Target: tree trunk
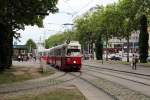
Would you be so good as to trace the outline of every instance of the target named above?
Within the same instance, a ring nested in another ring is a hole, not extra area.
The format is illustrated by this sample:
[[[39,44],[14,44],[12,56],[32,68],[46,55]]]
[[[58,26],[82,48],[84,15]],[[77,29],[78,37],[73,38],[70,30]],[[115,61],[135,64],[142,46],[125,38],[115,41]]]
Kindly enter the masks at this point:
[[[6,32],[5,34],[6,31],[5,26],[2,24],[0,24],[0,71],[3,71],[6,67],[7,63],[6,65],[7,59],[6,61],[7,58],[6,53],[7,55],[6,41]]]
[[[7,32],[10,32],[8,31],[9,29],[5,26],[2,24],[0,24],[0,71],[4,71],[4,69],[9,68],[10,68],[10,67],[12,64],[12,48],[13,50],[12,46],[13,38],[13,34]]]
[[[108,34],[109,34],[107,29],[106,34],[106,61],[108,61],[108,52],[109,54],[108,45]]]
[[[96,56],[97,60],[103,60],[103,42],[102,44],[101,36],[98,36],[95,46],[96,46]]]
[[[8,64],[7,68],[10,68],[12,66],[12,62],[13,48],[13,36],[12,32],[9,33],[8,42]]]
[[[127,62],[129,62],[129,54],[130,50],[129,41],[129,34],[128,32],[127,39]]]

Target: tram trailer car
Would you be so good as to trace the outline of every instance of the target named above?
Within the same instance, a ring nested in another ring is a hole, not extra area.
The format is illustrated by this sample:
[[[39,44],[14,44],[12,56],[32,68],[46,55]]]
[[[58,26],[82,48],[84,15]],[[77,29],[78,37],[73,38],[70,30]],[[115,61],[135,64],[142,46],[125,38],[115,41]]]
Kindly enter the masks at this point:
[[[50,49],[48,61],[48,63],[57,67],[61,70],[74,70],[79,71],[81,69],[82,63],[81,47],[81,46],[78,41],[72,41],[68,44],[65,44],[59,45]]]

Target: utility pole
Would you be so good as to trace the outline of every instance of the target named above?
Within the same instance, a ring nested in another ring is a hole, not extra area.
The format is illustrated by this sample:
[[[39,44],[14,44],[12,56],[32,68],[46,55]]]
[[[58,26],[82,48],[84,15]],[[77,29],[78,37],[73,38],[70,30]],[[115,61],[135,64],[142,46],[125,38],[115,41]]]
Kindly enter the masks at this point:
[[[108,31],[107,29],[106,36],[106,61],[108,61]]]

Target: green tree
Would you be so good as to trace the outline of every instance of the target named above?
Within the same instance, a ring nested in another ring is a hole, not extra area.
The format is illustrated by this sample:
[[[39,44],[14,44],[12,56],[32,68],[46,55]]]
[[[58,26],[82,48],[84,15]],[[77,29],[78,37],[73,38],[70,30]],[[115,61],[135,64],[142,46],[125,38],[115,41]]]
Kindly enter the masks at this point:
[[[66,30],[66,31],[58,33],[56,33],[56,34],[49,37],[46,41],[46,48],[50,48],[54,46],[55,45],[62,44],[66,41],[68,40],[71,41],[76,40],[74,41],[78,40],[76,32],[76,30]]]
[[[79,33],[79,37],[81,41],[85,42],[89,40],[88,36],[89,37],[92,37],[91,41],[97,40],[96,36],[101,36],[103,41],[106,41],[106,49],[107,47],[109,38],[114,37],[118,37],[123,38],[125,37],[128,41],[128,45],[129,43],[129,37],[132,31],[134,31],[137,26],[136,24],[136,20],[135,18],[136,14],[134,11],[138,12],[137,11],[135,6],[133,6],[134,2],[130,0],[120,0],[120,2],[116,4],[112,4],[108,5],[105,7],[99,7],[96,12],[95,12],[92,14],[87,14],[84,16],[78,19],[75,22],[76,27]],[[128,46],[128,55],[129,53],[129,44]],[[128,8],[133,8],[130,10],[126,9]],[[98,35],[98,33],[100,34],[102,35]],[[129,59],[129,56],[128,57]]]
[[[120,0],[118,4],[118,8],[121,12],[121,13],[123,16],[123,20],[121,20],[122,22],[121,29],[120,33],[122,33],[122,36],[126,38],[127,42],[127,62],[129,62],[129,49],[130,51],[129,42],[130,36],[133,31],[137,31],[138,27],[138,20],[136,16],[136,15],[138,11],[137,4],[136,6],[136,1],[134,0]]]
[[[28,39],[26,43],[27,49],[28,47],[28,52],[30,52],[30,54],[33,50],[34,49],[38,48],[36,47],[36,43],[31,39]]]
[[[114,28],[116,28],[120,29],[119,28],[114,26],[121,26],[117,24],[120,24],[120,20],[119,22],[118,19],[122,19],[119,15],[118,17],[119,13],[115,10],[114,10],[116,6],[115,4],[111,4],[113,5],[109,5],[105,8],[102,6],[98,6],[96,10],[97,11],[87,13],[83,16],[75,21],[75,25],[79,35],[77,36],[79,36],[79,40],[86,45],[88,45],[84,43],[87,43],[91,45],[93,45],[93,43],[96,43],[96,50],[101,50],[102,48],[99,47],[103,47],[98,45],[99,44],[101,44],[101,39],[99,38],[102,38],[102,40],[108,41],[108,40],[112,35],[116,35],[115,33],[117,29]],[[97,57],[100,56],[102,56],[102,53],[96,53],[101,55],[97,55]],[[100,52],[102,51],[98,51]]]
[[[55,34],[49,37],[46,41],[46,48],[50,48],[56,45],[61,44],[65,41],[65,38],[63,33],[58,33],[56,34]]]
[[[76,19],[74,23],[75,23],[76,32],[76,36],[78,40],[79,40],[82,45],[82,47],[83,49],[88,51],[88,53],[92,53],[94,52],[93,45],[95,43],[96,39],[96,37],[95,39],[97,33],[96,30],[97,26],[96,28],[96,23],[94,23],[95,21],[95,19],[92,15],[94,14],[91,12],[87,12],[85,15],[77,19]]]
[[[140,20],[145,18],[140,18],[145,16],[146,18],[149,14],[150,8],[150,1],[148,0],[120,0],[120,2],[118,4],[119,9],[122,11],[124,16],[125,16],[124,25],[123,24],[124,28],[122,28],[127,40],[128,40],[128,53],[129,51],[129,37],[131,33],[131,32],[135,30],[136,32],[139,28],[139,27],[144,26],[139,24],[141,24],[141,21]],[[140,30],[140,34],[143,34],[144,31],[142,30]],[[145,56],[141,56],[140,59],[143,57]],[[144,28],[140,28],[141,29],[146,29]],[[144,38],[147,39],[148,39],[149,38]],[[147,23],[146,21],[145,23]],[[147,41],[149,40],[145,40]],[[141,47],[140,49],[142,49]],[[145,59],[144,57],[143,59]],[[146,30],[145,31],[146,33]],[[128,60],[129,62],[129,59]]]
[[[88,20],[89,16],[88,15],[84,15],[86,16],[83,16],[75,20],[75,25],[79,38],[79,39],[81,43],[85,43],[85,42],[89,41],[89,36],[90,38],[91,34],[89,30],[89,26],[90,27],[88,23],[89,23],[89,18]]]
[[[105,45],[106,51],[106,60],[108,60],[108,55],[107,57],[108,53],[107,47],[108,45],[108,40],[112,37],[119,37],[121,36],[120,32],[120,28],[122,24],[122,19],[123,17],[119,10],[117,8],[116,4],[109,4],[111,5],[107,5],[104,10],[103,10],[99,16],[99,20],[101,20],[99,26],[99,27],[102,29],[98,31],[101,33],[102,33],[103,41],[107,42],[106,43],[106,47]]]
[[[40,27],[44,26],[43,25],[43,20],[47,14],[48,15],[49,13],[53,13],[57,11],[58,10],[56,6],[58,0],[3,0],[5,1],[0,1],[0,48],[0,69],[1,71],[5,69],[10,67],[12,63],[11,56],[12,58],[12,52],[13,36],[16,36],[16,31],[24,28],[25,25],[36,25]]]
[[[76,30],[72,29],[73,30],[68,30],[63,32],[65,40],[75,41],[78,40],[78,36],[77,35]]]
[[[139,50],[140,56],[140,62],[142,63],[146,63],[147,62],[148,52],[149,45],[148,44],[149,35],[147,31],[147,17],[144,15],[143,15],[140,20],[141,24],[139,25],[141,25],[140,30],[139,40],[139,44],[140,52]]]
[[[148,61],[146,60],[148,56],[148,52],[149,44],[148,46],[149,35],[147,29],[148,29],[147,25],[149,20],[146,19],[149,19],[150,11],[150,1],[148,0],[136,0],[136,5],[138,6],[138,10],[137,17],[138,15],[140,19],[139,23],[140,21],[140,28],[139,43],[140,58],[140,62],[142,63],[146,63]]]
[[[101,50],[98,52],[102,52],[101,51],[102,48],[99,47],[103,47],[98,45],[102,45],[102,40],[105,41],[106,41],[106,45],[108,45],[108,40],[113,36],[117,36],[115,37],[123,36],[120,33],[120,28],[122,24],[122,21],[121,21],[123,18],[120,11],[117,8],[116,4],[109,4],[111,5],[107,5],[105,8],[102,6],[97,7],[96,11],[94,13],[90,14],[89,19],[90,20],[88,24],[86,23],[89,27],[90,32],[93,34],[89,35],[93,37],[93,41],[96,41],[96,50]],[[96,56],[102,56],[102,53],[98,53],[96,54],[101,54]],[[79,25],[81,25],[80,23]],[[107,49],[107,46],[106,47]]]

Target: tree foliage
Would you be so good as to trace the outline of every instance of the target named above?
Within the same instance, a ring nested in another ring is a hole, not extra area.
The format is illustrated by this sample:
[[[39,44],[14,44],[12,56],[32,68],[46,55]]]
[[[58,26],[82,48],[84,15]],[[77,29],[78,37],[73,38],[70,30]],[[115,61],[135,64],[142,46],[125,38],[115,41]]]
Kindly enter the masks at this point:
[[[12,63],[11,59],[13,50],[12,51],[13,45],[13,36],[19,37],[16,34],[19,29],[24,29],[24,26],[27,25],[36,25],[40,27],[44,26],[43,25],[43,20],[47,14],[48,15],[49,13],[53,13],[57,11],[58,10],[56,6],[58,0],[3,0],[3,1],[1,0],[0,3],[0,40],[2,40],[0,43],[1,46],[0,51],[0,69],[2,70],[10,67]]]
[[[5,0],[0,2],[0,23],[5,24],[7,27],[10,26],[12,30],[21,29],[23,29],[25,25],[35,25],[42,26],[43,24],[43,20],[46,14],[47,15],[51,12],[53,13],[57,11],[56,5],[58,0]]]
[[[37,48],[36,44],[32,39],[28,39],[26,43],[27,49],[28,47],[28,52],[32,52],[32,50]]]
[[[78,34],[80,42],[83,43],[87,42],[88,40],[89,42],[89,38],[93,35],[92,34],[91,30],[92,32],[91,28],[89,15],[88,14],[83,17],[79,18],[75,21],[75,26],[77,30],[77,32],[80,34]]]
[[[62,44],[65,39],[63,34],[59,33],[56,34],[51,36],[46,40],[46,48],[50,48],[56,45],[61,44]]]
[[[90,44],[91,45],[93,45],[93,43],[96,43],[96,50],[101,50],[101,41],[106,41],[106,45],[108,41],[111,37],[125,38],[127,41],[128,54],[127,59],[128,57],[127,61],[129,61],[129,49],[130,51],[129,44],[129,40],[132,33],[136,31],[141,29],[140,27],[141,25],[140,20],[142,15],[145,15],[148,19],[148,23],[150,20],[149,14],[150,10],[150,0],[120,0],[116,3],[112,4],[110,4],[104,7],[102,6],[97,6],[95,10],[94,11],[90,11],[79,17],[74,21],[74,25],[75,27],[73,31],[72,29],[72,33],[68,33],[68,35],[65,35],[63,34],[64,37],[62,38],[66,39],[66,37],[71,36],[75,36],[75,40],[79,40],[83,47],[84,47]],[[97,57],[99,57],[103,55],[100,53],[96,53],[98,54]],[[143,31],[140,32],[143,34]],[[148,40],[145,37],[146,41]]]
[[[148,0],[143,0],[145,1],[141,0],[136,0],[137,4],[139,9],[138,8],[138,13],[137,15],[139,16],[140,28],[139,44],[140,61],[140,62],[145,63],[148,61],[146,60],[148,56],[148,52],[149,44],[148,46],[149,35],[147,29],[148,29],[147,25],[149,21],[150,20],[147,21],[148,18],[149,20],[150,11],[150,1]]]
[[[50,48],[56,45],[61,44],[62,44],[68,40],[73,41],[74,40],[78,40],[77,37],[78,37],[75,31],[69,30],[67,31],[61,32],[53,35],[49,37],[46,41],[46,48]]]
[[[112,37],[126,38],[127,40],[127,47],[128,52],[127,61],[129,61],[129,43],[130,35],[134,32],[140,29],[140,17],[144,14],[149,20],[150,5],[150,1],[148,0],[119,0],[119,2],[115,4],[111,4],[106,6],[107,7],[100,7],[93,13],[88,15],[88,14],[80,18],[75,21],[76,27],[80,35],[79,36],[79,37],[81,41],[85,41],[88,40],[89,32],[90,34],[90,36],[94,36],[95,41],[96,39],[96,38],[98,35],[99,37],[98,33],[101,34],[100,36],[102,36],[102,40],[107,42],[108,39]],[[146,41],[148,40],[145,37]]]
[[[143,15],[140,20],[141,24],[140,29],[139,44],[139,46],[140,52],[139,50],[140,56],[140,62],[145,63],[147,62],[148,52],[149,44],[148,46],[149,35],[147,31],[147,19],[145,15]]]

